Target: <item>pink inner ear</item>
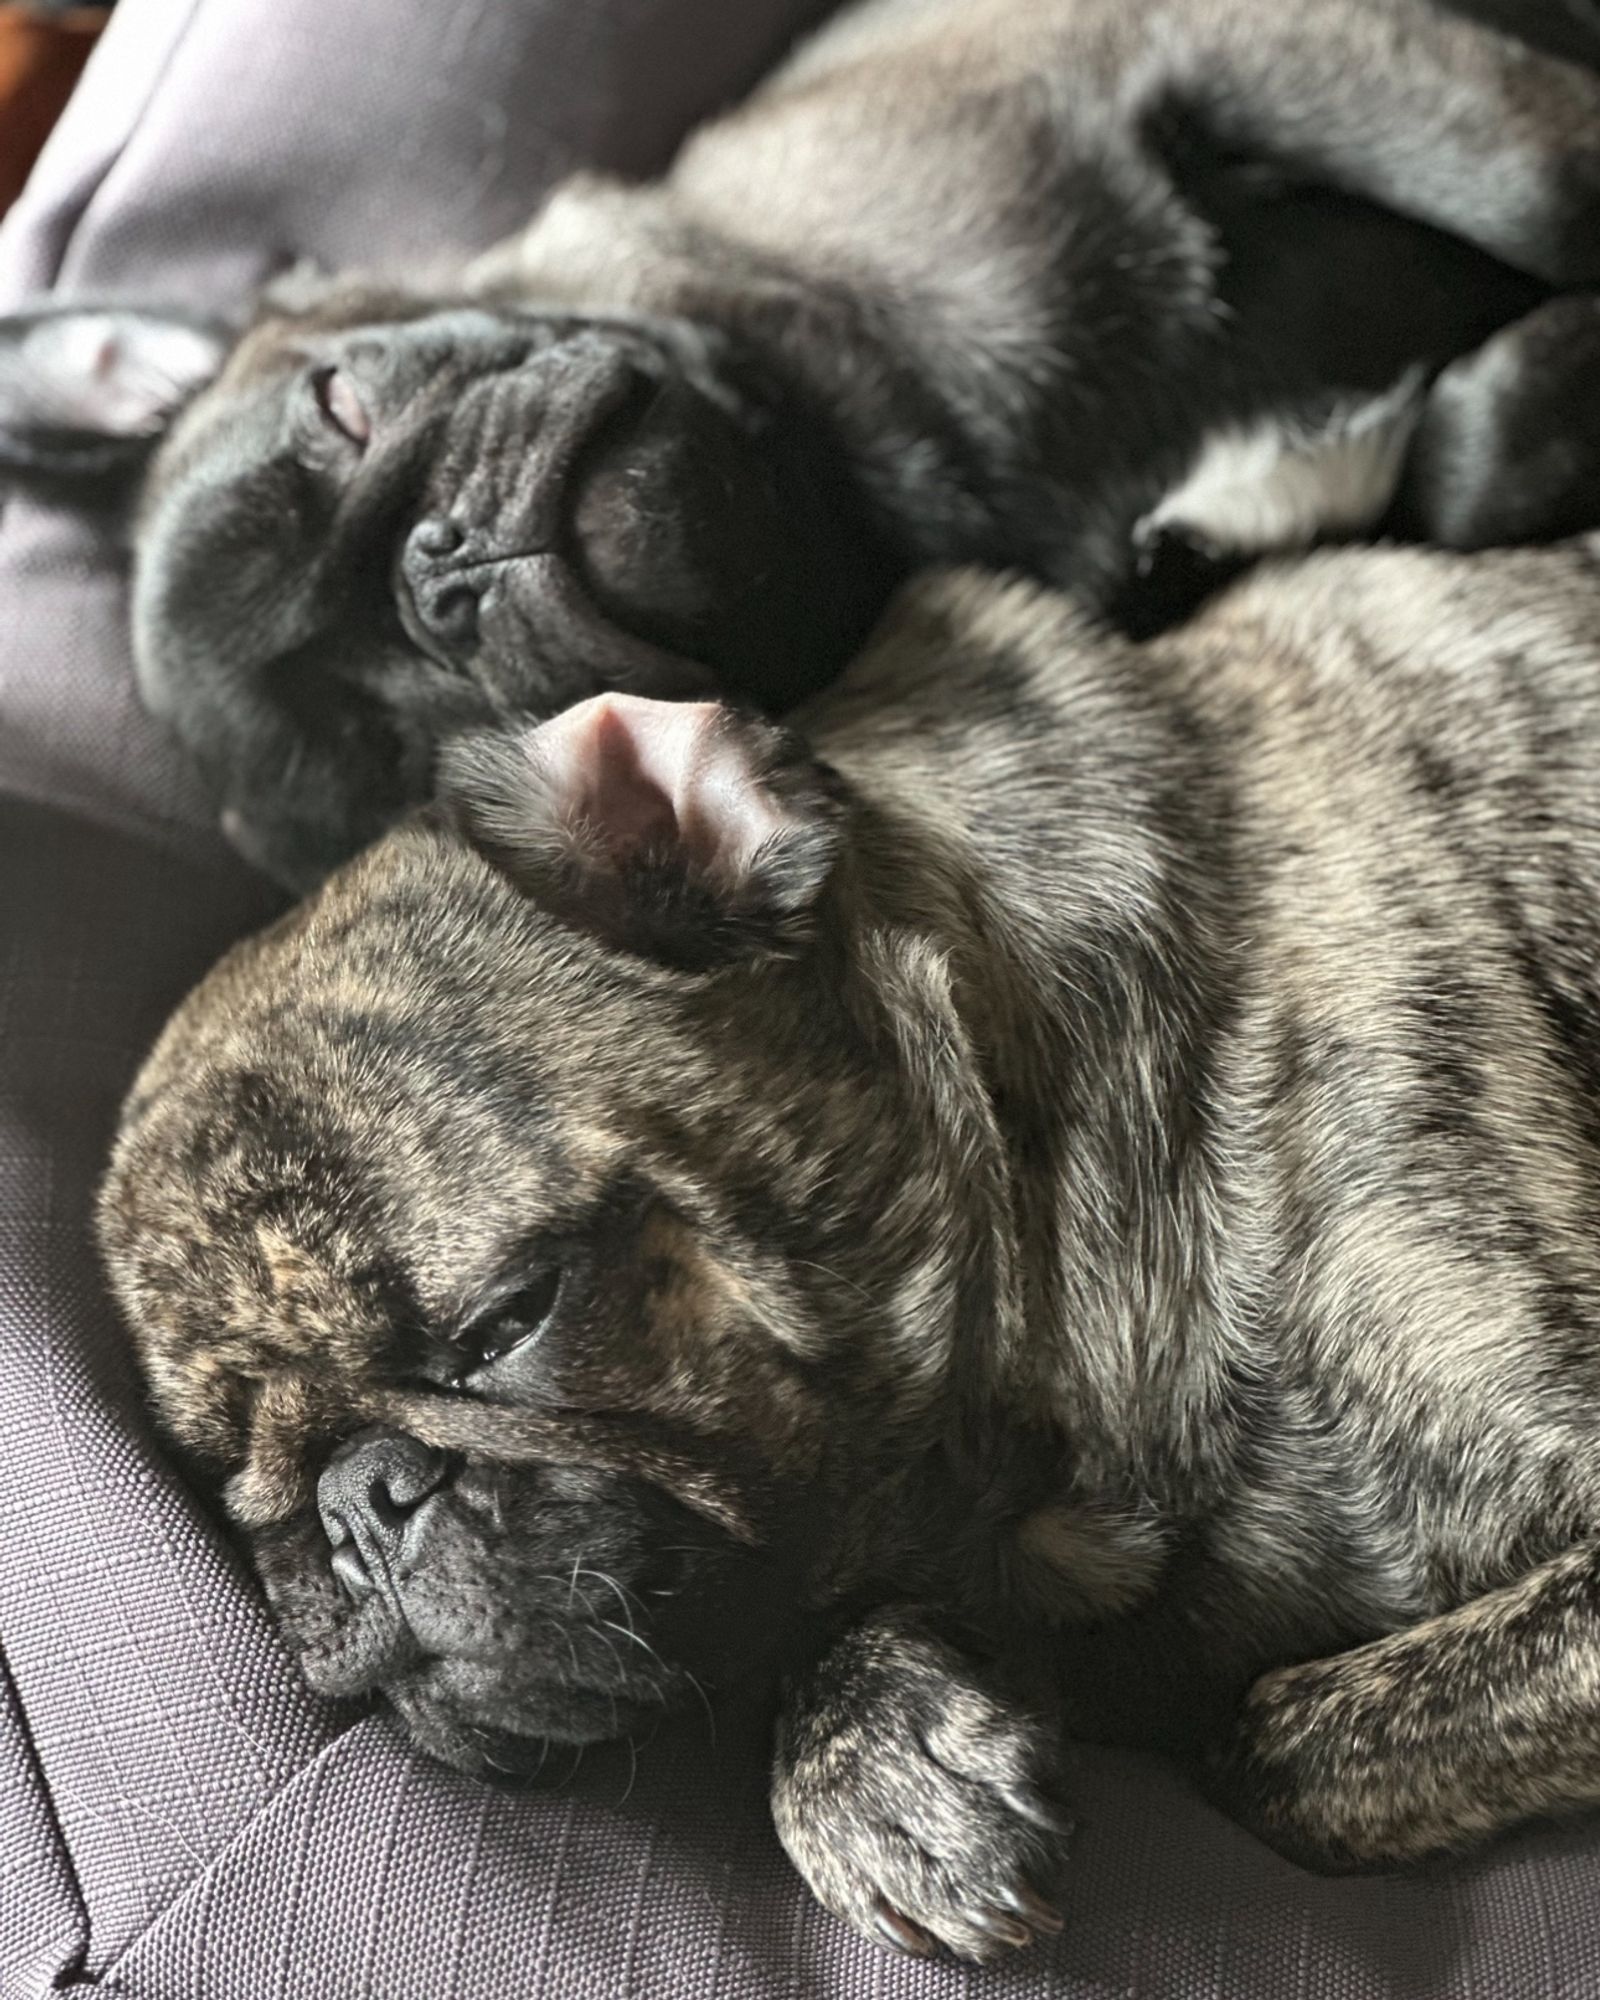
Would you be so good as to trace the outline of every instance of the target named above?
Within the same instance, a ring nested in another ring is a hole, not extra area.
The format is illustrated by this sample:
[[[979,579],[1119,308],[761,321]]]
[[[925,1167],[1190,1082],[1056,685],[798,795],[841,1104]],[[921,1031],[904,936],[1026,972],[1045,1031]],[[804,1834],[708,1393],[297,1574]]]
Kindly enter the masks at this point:
[[[535,730],[528,748],[544,766],[560,818],[570,825],[582,822],[598,836],[617,863],[648,850],[664,855],[675,852],[699,870],[731,878],[742,871],[762,845],[786,829],[789,817],[764,788],[752,764],[749,747],[723,708],[713,703],[673,703],[609,692],[579,704]]]
[[[618,853],[632,853],[648,847],[667,847],[677,835],[677,816],[671,795],[645,763],[638,738],[612,702],[603,697],[582,706],[592,712],[577,727],[589,737],[573,744],[575,788],[566,807],[565,817],[582,819],[604,833],[608,846]]]

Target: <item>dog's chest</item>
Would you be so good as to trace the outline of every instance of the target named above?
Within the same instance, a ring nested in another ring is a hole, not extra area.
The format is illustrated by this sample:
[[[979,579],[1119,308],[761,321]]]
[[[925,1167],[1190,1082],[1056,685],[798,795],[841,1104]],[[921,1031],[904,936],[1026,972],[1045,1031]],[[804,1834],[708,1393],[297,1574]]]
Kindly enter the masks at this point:
[[[1146,1468],[1138,1484],[1112,1476],[1098,1489],[1083,1479],[1024,1515],[1016,1532],[1019,1580],[1043,1615],[1066,1624],[1146,1619],[1161,1612],[1203,1616],[1213,1647],[1230,1654],[1270,1639],[1273,1651],[1392,1629],[1430,1610],[1445,1544],[1459,1538],[1460,1523],[1436,1517],[1424,1524],[1388,1456],[1347,1427],[1319,1420],[1301,1396],[1266,1416],[1259,1386],[1251,1393],[1255,1408],[1221,1422],[1215,1452],[1185,1456],[1180,1438],[1140,1440]]]

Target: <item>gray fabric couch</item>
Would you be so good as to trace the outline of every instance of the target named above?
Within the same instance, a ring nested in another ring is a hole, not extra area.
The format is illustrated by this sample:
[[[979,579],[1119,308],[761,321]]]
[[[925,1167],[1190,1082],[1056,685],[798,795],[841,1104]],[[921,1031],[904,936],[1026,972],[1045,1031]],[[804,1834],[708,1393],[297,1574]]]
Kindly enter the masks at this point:
[[[141,2000],[679,2000],[1048,1995],[1127,2000],[1341,2000],[1600,1995],[1600,1824],[1535,1831],[1476,1861],[1406,1880],[1317,1882],[1261,1850],[1158,1764],[1086,1753],[1076,1780],[1081,1824],[1060,1944],[991,1972],[890,1960],[851,1938],[808,1902],[767,1826],[758,1725],[742,1718],[659,1741],[638,1762],[601,1755],[556,1794],[504,1795],[429,1766],[377,1714],[330,1710],[301,1687],[237,1558],[152,1440],[90,1250],[90,1197],[121,1092],[166,1009],[226,941],[268,913],[273,897],[227,856],[178,763],[132,701],[118,554],[70,516],[13,503],[0,518],[0,2000],[95,1988]],[[822,0],[126,0],[0,245],[0,308],[47,287],[222,300],[290,253],[372,263],[487,242],[517,222],[553,176],[578,159],[641,168],[661,158],[688,121],[741,86]]]

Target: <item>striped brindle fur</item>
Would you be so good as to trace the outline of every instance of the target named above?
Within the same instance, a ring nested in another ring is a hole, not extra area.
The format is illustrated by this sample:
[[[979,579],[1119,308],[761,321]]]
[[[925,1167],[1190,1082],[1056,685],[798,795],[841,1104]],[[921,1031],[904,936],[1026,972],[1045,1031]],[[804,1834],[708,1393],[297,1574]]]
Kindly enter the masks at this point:
[[[717,708],[602,697],[535,729],[463,742],[446,758],[446,804],[399,828],[273,929],[239,947],[178,1012],[132,1094],[101,1207],[106,1259],[171,1434],[219,1469],[307,1672],[332,1692],[384,1687],[429,1748],[478,1769],[535,1740],[584,1741],[777,1657],[788,1675],[773,1789],[780,1834],[828,1906],[907,1949],[987,1954],[1052,1928],[1064,1735],[1173,1749],[1271,1842],[1324,1867],[1404,1864],[1541,1814],[1600,1803],[1600,1231],[1600,541],[1539,552],[1332,552],[1259,573],[1178,633],[1135,645],[1033,585],[962,571],[913,585],[847,678],[787,733]],[[364,1543],[349,1468],[375,1464],[404,1522]],[[610,1577],[641,1645],[608,1662],[590,1635],[616,1607],[593,1573]],[[332,1557],[317,1507],[368,1565]]]

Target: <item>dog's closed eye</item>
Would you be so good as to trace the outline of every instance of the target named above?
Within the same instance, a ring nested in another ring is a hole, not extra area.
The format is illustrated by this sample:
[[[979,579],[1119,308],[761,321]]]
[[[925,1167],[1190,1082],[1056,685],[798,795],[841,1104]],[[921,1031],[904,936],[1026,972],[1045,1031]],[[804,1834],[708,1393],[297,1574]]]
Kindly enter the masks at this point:
[[[364,449],[371,437],[371,419],[364,403],[346,371],[330,366],[316,369],[312,377],[312,391],[318,409],[327,424],[360,450]]]
[[[555,1310],[563,1289],[564,1266],[553,1264],[487,1313],[463,1329],[456,1342],[464,1375],[493,1364],[542,1335]]]

